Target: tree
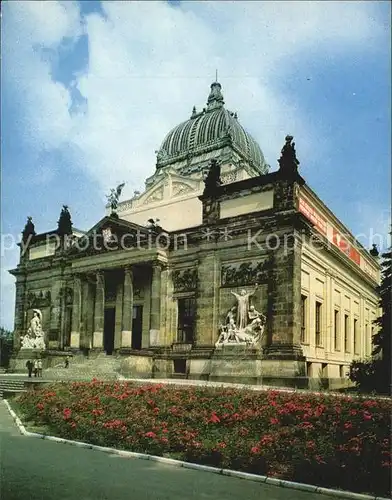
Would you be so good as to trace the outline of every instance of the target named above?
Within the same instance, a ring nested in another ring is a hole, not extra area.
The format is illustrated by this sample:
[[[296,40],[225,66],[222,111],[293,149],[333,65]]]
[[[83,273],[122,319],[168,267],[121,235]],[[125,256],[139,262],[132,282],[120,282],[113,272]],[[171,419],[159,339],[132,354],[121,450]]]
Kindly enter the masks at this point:
[[[377,288],[380,295],[379,305],[381,309],[381,316],[375,320],[378,330],[372,339],[373,347],[373,355],[380,357],[378,364],[382,374],[380,380],[382,392],[386,392],[390,393],[391,389],[391,365],[392,359],[391,352],[392,324],[391,326],[392,292],[392,248],[382,255],[383,260],[381,264],[382,272],[381,285]]]
[[[3,327],[0,327],[0,367],[8,367],[10,357],[11,357],[13,346],[13,333]]]
[[[374,323],[378,328],[378,330],[372,339],[373,349],[371,359],[353,361],[350,366],[350,378],[356,385],[359,390],[365,392],[371,392],[373,391],[384,394],[391,394],[392,385],[391,376],[391,369],[392,355],[391,351],[392,327],[391,323],[392,295],[392,248],[381,255],[383,259],[381,263],[382,276],[381,283],[377,290],[380,296],[379,303],[381,310],[381,316],[376,319]]]

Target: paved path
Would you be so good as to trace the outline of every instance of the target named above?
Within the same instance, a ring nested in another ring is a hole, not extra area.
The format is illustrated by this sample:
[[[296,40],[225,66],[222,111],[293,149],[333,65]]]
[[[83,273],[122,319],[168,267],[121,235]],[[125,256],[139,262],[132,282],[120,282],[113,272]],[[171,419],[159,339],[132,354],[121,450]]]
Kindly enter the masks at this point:
[[[320,500],[329,498],[319,494],[303,492],[205,472],[174,467],[169,465],[135,459],[129,459],[101,452],[23,436],[19,432],[3,401],[0,401],[0,467],[1,471],[0,484],[0,497],[4,500],[139,500],[188,500],[199,499],[222,500],[260,500],[260,498],[271,500]]]

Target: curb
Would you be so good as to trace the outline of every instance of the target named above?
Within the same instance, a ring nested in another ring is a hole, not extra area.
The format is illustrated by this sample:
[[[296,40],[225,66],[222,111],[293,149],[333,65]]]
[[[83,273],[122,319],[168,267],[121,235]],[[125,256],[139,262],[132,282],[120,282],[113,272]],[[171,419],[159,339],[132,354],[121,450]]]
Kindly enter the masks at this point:
[[[215,467],[203,465],[157,456],[105,447],[77,441],[27,431],[19,418],[11,407],[8,401],[4,399],[4,403],[22,435],[30,437],[33,437],[93,450],[121,456],[125,458],[148,460],[165,464],[180,468],[180,467],[219,474],[230,477],[234,477],[241,479],[283,487],[288,489],[292,489],[316,493],[341,499],[362,500],[390,500],[386,498],[340,490],[330,489],[307,484],[289,481],[243,472],[226,469],[220,469]]]

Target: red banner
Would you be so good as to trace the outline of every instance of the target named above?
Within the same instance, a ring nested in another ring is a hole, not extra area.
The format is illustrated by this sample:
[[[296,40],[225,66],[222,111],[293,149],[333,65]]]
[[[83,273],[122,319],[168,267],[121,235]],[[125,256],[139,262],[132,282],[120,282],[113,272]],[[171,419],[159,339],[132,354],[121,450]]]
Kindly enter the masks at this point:
[[[332,242],[343,252],[352,260],[358,265],[360,265],[360,255],[358,251],[333,227],[333,237]]]
[[[326,236],[327,230],[327,224],[325,219],[321,217],[317,211],[302,198],[300,196],[299,201],[299,211],[305,215],[317,228],[321,232]]]

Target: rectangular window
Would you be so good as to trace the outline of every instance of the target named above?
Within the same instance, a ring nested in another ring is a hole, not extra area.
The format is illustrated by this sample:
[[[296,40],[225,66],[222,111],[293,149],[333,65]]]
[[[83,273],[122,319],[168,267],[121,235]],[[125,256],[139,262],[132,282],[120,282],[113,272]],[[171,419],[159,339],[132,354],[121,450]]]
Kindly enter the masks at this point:
[[[316,301],[315,310],[315,336],[316,346],[321,346],[322,344],[321,330],[322,318],[321,316],[322,304],[321,302]]]
[[[178,341],[181,342],[193,343],[194,339],[195,312],[196,310],[196,302],[194,298],[183,298],[178,300]]]
[[[344,341],[345,351],[346,353],[350,352],[349,349],[349,317],[346,313],[344,316]]]
[[[307,322],[307,297],[303,295],[301,295],[301,343],[305,343],[307,338],[306,326]]]
[[[360,347],[358,333],[359,335],[358,328],[358,321],[355,317],[354,320],[354,352],[355,354],[359,354],[360,352]]]
[[[334,314],[334,350],[336,351],[340,351],[340,311],[335,309]]]

